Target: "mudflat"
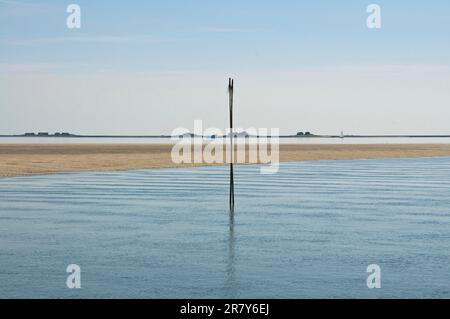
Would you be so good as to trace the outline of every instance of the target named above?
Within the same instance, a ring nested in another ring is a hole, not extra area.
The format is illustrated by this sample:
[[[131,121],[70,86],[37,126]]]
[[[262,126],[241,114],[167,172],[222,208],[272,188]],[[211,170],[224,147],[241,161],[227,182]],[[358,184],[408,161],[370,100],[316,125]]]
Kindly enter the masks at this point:
[[[185,167],[215,165],[224,165],[222,164],[208,164],[204,162],[192,164],[177,164],[172,161],[171,154],[173,144],[0,144],[0,177],[7,177],[81,171],[108,171],[155,168]],[[279,144],[279,162],[294,161],[325,160],[373,159],[382,158],[421,157],[450,156],[450,144]]]

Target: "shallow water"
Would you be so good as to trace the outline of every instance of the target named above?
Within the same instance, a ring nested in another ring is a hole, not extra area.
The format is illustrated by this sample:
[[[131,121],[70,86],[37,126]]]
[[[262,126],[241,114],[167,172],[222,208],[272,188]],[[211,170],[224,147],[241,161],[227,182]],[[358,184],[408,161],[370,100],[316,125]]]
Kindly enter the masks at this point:
[[[0,137],[0,144],[166,144],[175,143],[179,140],[172,140],[169,138],[147,138],[125,137],[107,138],[95,137],[91,138],[51,137]],[[394,137],[350,138],[324,138],[279,138],[279,144],[450,144],[450,137],[429,137],[425,138],[421,137]],[[241,138],[236,140],[245,143],[245,139]],[[205,138],[204,143],[212,140]]]
[[[260,175],[258,166],[236,166],[236,206],[234,216],[230,216],[228,210],[228,169],[224,167],[185,169],[140,170],[124,172],[78,173],[0,179],[0,297],[47,297],[202,298],[236,297],[249,298],[269,297],[278,298],[355,297],[365,298],[392,297],[450,297],[450,157],[440,158],[299,162],[281,164],[279,173],[274,175]],[[368,289],[366,285],[366,266],[375,263],[382,269],[382,289]],[[67,289],[66,284],[66,266],[73,263],[81,266],[81,289]]]

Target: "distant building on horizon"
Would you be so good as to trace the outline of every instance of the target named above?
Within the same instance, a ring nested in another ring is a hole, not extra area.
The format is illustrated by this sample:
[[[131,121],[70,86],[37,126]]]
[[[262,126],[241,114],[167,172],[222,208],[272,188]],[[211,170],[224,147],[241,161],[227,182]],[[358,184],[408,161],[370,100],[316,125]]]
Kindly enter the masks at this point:
[[[54,135],[54,136],[61,137],[71,136],[71,134],[67,132],[63,132],[59,133],[61,132],[56,132]]]

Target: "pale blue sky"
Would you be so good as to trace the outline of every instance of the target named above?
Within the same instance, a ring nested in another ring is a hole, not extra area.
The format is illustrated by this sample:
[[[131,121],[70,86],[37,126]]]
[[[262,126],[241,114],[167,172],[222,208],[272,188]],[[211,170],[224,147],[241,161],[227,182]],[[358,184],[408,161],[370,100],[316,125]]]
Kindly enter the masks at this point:
[[[319,133],[337,133],[341,130],[351,133],[450,133],[446,120],[450,117],[450,2],[444,0],[422,1],[210,1],[42,1],[0,0],[0,133],[21,133],[25,131],[70,131],[76,133],[121,133],[134,134],[169,133],[177,126],[192,128],[194,119],[203,119],[207,126],[226,127],[226,83],[228,75],[236,78],[237,91],[236,122],[243,127],[279,127],[282,133],[308,130]],[[366,8],[372,2],[381,6],[382,29],[376,30],[366,28]],[[81,30],[71,30],[66,27],[66,6],[72,2],[81,6]]]

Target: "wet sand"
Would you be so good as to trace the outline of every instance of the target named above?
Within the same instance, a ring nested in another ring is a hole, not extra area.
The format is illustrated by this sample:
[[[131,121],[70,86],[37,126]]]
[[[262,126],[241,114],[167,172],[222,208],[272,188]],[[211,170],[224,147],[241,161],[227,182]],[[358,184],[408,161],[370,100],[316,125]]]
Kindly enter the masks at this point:
[[[224,165],[203,163],[191,164],[174,164],[171,158],[172,144],[0,144],[0,177],[7,177],[81,171],[111,171],[152,168],[186,167],[212,165]],[[450,156],[450,144],[308,144],[304,145],[294,144],[280,144],[280,162],[292,161],[362,159],[418,157]]]

